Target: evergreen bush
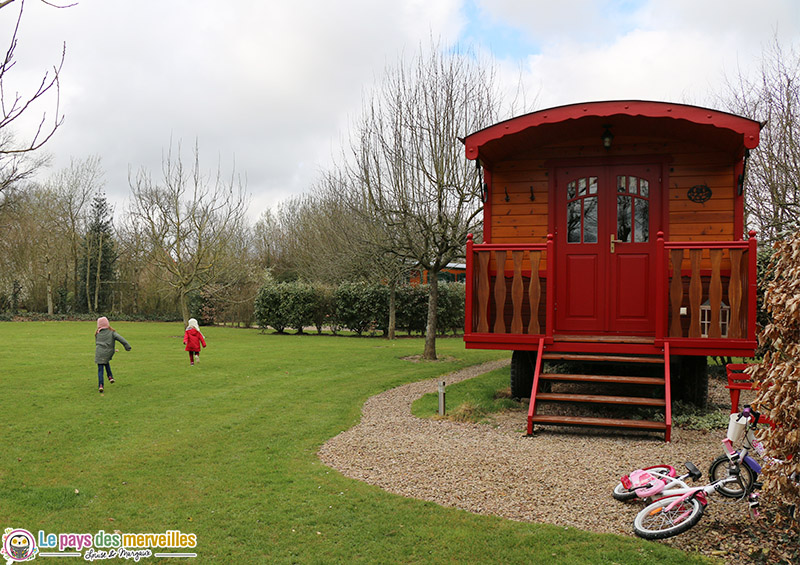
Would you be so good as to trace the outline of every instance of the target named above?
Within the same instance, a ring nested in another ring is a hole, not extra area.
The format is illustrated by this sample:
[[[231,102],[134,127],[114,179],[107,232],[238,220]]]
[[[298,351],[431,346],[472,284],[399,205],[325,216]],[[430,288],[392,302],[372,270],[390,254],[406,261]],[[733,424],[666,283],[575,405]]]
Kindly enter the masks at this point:
[[[438,319],[438,330],[441,335],[451,332],[455,334],[464,329],[465,311],[465,284],[456,282],[448,283],[439,282],[439,293],[437,313]]]
[[[271,327],[279,333],[283,333],[288,325],[289,320],[285,305],[282,299],[282,286],[289,283],[277,283],[271,280],[260,289],[255,302],[255,318],[258,325],[263,329]]]
[[[403,285],[398,288],[396,302],[397,315],[396,320],[397,328],[405,331],[410,334],[414,332],[424,333],[426,328],[427,320],[428,296],[428,285]]]
[[[342,283],[334,289],[325,285],[304,283],[299,281],[281,282],[270,281],[261,288],[255,302],[255,321],[262,328],[270,327],[283,334],[288,327],[302,333],[304,327],[315,327],[319,334],[326,325],[335,333],[340,329],[347,329],[359,335],[376,331],[387,332],[389,313],[389,287],[385,284],[357,282]],[[402,285],[397,287],[396,306],[397,315],[396,322],[397,328],[410,334],[414,332],[424,334],[427,322],[428,296],[429,289],[427,285]],[[439,283],[438,325],[440,335],[449,332],[456,333],[463,328],[465,289],[463,283]]]
[[[369,284],[360,282],[347,282],[339,285],[335,292],[335,319],[337,325],[361,335],[366,331],[387,325],[388,317],[388,288],[384,285]]]
[[[303,328],[314,324],[314,316],[316,309],[316,297],[314,288],[309,284],[299,281],[280,283],[281,293],[281,298],[286,315],[287,322],[287,326],[294,329],[299,333],[303,333]]]

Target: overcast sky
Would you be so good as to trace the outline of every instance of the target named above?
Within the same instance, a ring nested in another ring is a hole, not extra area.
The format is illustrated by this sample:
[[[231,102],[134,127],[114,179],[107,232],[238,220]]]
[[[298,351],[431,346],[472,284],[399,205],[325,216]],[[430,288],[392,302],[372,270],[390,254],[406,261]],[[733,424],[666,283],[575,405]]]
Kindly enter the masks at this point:
[[[338,151],[349,122],[358,114],[364,92],[401,54],[412,55],[433,36],[446,43],[459,43],[495,59],[500,87],[513,91],[523,83],[529,110],[583,101],[610,99],[651,99],[708,105],[711,94],[722,91],[725,77],[756,70],[763,50],[777,34],[782,43],[800,48],[800,2],[794,0],[364,0],[81,0],[71,9],[53,9],[36,0],[26,0],[16,53],[17,65],[6,77],[6,96],[17,89],[23,97],[59,59],[62,43],[66,43],[66,58],[61,78],[61,110],[67,118],[46,148],[54,156],[52,173],[74,160],[99,155],[105,171],[106,192],[119,211],[128,194],[128,171],[145,170],[159,178],[163,152],[172,144],[182,143],[185,157],[197,140],[204,170],[236,171],[244,177],[252,197],[250,215],[253,219],[289,196],[305,192]],[[0,47],[4,49],[18,10],[12,5],[0,10]],[[53,111],[52,101],[31,111],[31,116]]]

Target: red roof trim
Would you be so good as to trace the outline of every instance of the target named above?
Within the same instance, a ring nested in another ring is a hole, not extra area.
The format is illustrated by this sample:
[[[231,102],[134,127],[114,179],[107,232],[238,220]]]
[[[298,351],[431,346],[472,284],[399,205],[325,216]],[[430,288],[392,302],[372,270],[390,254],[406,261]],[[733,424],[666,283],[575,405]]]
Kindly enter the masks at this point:
[[[757,121],[732,114],[701,107],[670,103],[649,101],[601,101],[567,105],[538,111],[501,122],[467,136],[464,140],[467,159],[475,160],[479,155],[479,150],[485,143],[535,127],[545,124],[557,123],[589,116],[596,117],[607,117],[618,115],[681,119],[697,124],[708,125],[723,129],[727,129],[742,135],[744,147],[750,149],[758,147],[761,124]]]

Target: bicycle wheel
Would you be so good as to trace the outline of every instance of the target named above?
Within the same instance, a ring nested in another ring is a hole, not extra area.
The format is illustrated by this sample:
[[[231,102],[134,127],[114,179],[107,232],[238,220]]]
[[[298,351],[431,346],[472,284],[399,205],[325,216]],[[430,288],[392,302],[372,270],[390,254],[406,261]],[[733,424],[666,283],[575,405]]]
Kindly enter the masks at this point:
[[[686,531],[695,525],[703,515],[704,505],[694,498],[684,500],[677,504],[669,511],[665,508],[681,497],[674,496],[663,498],[649,505],[639,512],[634,520],[634,531],[639,536],[646,539],[662,539],[674,536]]]
[[[757,473],[751,469],[745,461],[738,465],[739,469],[739,480],[721,485],[717,490],[725,497],[738,499],[744,497],[752,491],[756,480]],[[730,463],[726,455],[721,455],[714,460],[709,469],[709,480],[713,482],[729,477]]]
[[[636,499],[637,495],[634,491],[626,489],[621,482],[619,482],[614,488],[612,492],[613,498],[620,501],[626,501]],[[671,476],[675,475],[674,467],[668,466],[663,466],[659,465],[646,468],[643,470],[651,471]]]

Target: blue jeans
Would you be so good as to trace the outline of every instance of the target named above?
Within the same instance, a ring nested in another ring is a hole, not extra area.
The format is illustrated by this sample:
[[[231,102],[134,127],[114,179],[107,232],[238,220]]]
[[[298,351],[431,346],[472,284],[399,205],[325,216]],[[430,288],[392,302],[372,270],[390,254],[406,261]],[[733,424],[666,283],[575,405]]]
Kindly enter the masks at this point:
[[[104,367],[106,372],[109,379],[113,377],[109,362],[105,364],[98,364],[98,375],[99,387],[103,387],[104,383],[103,374]]]

